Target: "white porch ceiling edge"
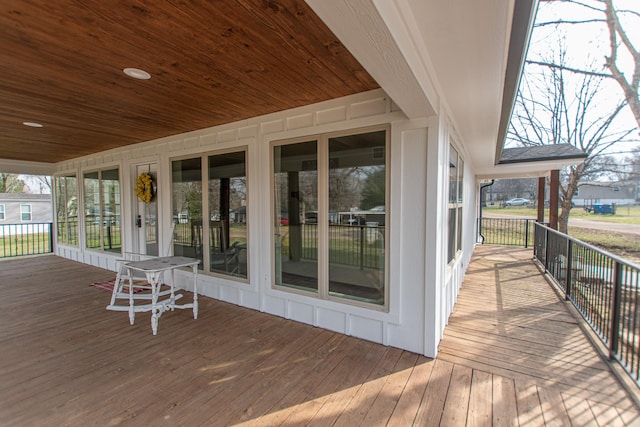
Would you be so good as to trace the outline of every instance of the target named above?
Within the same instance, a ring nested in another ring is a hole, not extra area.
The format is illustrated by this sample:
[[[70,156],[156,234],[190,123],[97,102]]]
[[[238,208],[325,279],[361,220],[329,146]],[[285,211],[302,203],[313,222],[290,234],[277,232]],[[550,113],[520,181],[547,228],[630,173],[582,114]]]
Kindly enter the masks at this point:
[[[420,58],[413,57],[414,61],[410,64],[402,51],[418,52],[410,33],[406,31],[406,24],[394,26],[398,34],[392,34],[385,20],[398,22],[402,20],[402,15],[395,4],[391,1],[382,3],[385,15],[384,21],[373,0],[305,0],[315,12],[319,16],[400,108],[410,119],[431,116],[438,111],[439,99],[429,76],[419,72],[416,61]],[[397,38],[401,40],[404,50],[400,49]],[[414,74],[417,68],[419,77]]]
[[[24,174],[29,175],[35,175],[48,176],[53,175],[56,169],[56,164],[36,162],[21,161],[6,159],[0,159],[0,173]]]

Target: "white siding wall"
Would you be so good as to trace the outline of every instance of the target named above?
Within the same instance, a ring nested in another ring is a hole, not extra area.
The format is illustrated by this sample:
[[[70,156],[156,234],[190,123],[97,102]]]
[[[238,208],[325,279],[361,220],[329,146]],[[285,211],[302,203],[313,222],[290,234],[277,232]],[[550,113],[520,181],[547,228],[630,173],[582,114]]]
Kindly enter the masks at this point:
[[[158,161],[159,221],[165,233],[161,235],[161,253],[166,253],[167,233],[171,226],[171,159],[235,147],[248,147],[249,259],[249,284],[199,274],[199,290],[203,295],[346,334],[434,356],[473,246],[473,200],[465,201],[465,251],[452,266],[446,267],[446,236],[447,166],[449,131],[444,119],[407,120],[381,89],[265,116],[109,151],[57,165],[58,173],[76,172],[82,193],[82,173],[93,168],[117,165],[121,169],[123,246],[126,251],[131,250],[133,223],[135,164]],[[272,289],[272,250],[270,220],[270,142],[280,140],[372,126],[391,123],[389,282],[390,292],[388,313]],[[82,235],[80,249],[56,245],[57,255],[114,270],[115,256],[82,249]],[[465,182],[465,196],[473,199],[473,186]],[[178,275],[178,283],[187,283],[186,277]],[[472,174],[465,170],[466,181],[470,181]],[[465,157],[465,165],[471,162]]]
[[[0,224],[11,224],[34,223],[47,223],[52,222],[53,218],[51,200],[32,200],[28,199],[24,200],[4,200],[0,199],[0,205],[4,205],[4,220],[0,220]],[[31,205],[31,221],[23,221],[21,217],[21,205]]]

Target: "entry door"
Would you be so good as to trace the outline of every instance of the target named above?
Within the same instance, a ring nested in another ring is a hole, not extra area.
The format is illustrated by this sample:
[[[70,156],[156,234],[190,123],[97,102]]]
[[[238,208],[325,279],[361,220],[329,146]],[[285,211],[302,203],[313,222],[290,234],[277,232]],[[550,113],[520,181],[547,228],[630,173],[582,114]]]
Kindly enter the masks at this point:
[[[151,200],[148,204],[136,197],[136,209],[134,209],[134,236],[136,236],[136,252],[154,256],[159,256],[159,247],[158,218],[157,212],[158,202],[158,195],[156,194],[157,184],[157,163],[148,163],[135,166],[135,179],[143,173],[149,173],[153,179],[153,191]]]

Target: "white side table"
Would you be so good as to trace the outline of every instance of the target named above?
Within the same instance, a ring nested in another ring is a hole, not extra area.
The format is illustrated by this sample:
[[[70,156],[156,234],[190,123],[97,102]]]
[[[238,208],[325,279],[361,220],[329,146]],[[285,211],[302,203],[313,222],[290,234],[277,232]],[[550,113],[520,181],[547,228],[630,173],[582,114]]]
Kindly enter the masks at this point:
[[[129,282],[129,306],[128,310],[131,323],[133,324],[136,312],[143,312],[152,311],[151,323],[153,335],[157,335],[158,321],[164,311],[168,310],[192,308],[194,319],[197,319],[198,313],[197,273],[200,260],[191,258],[176,256],[168,256],[140,261],[130,262],[124,265],[128,269]],[[191,267],[193,278],[193,302],[180,305],[176,304],[177,300],[184,296],[181,294],[175,294],[174,283],[175,285],[174,270],[184,267]],[[139,271],[144,273],[151,288],[151,304],[135,305],[133,300],[138,299],[131,291],[133,288],[133,271]],[[171,276],[170,285],[170,291],[161,293],[160,290],[162,284],[160,280],[163,276],[165,272],[170,272]],[[168,298],[160,300],[160,297],[168,295]]]

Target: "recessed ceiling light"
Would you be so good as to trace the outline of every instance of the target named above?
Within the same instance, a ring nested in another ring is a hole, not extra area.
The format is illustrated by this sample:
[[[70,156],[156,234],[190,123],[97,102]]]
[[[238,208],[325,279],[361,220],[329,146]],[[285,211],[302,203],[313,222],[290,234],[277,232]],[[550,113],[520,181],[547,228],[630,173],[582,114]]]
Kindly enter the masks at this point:
[[[38,128],[42,128],[44,125],[41,124],[36,122],[30,122],[27,121],[23,122],[23,125],[30,127]]]
[[[151,78],[151,75],[147,72],[143,70],[135,68],[126,68],[122,71],[128,76],[137,79],[143,80],[147,80]]]

